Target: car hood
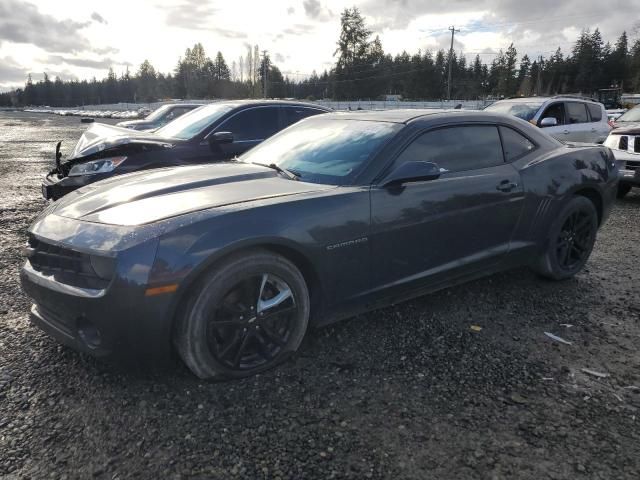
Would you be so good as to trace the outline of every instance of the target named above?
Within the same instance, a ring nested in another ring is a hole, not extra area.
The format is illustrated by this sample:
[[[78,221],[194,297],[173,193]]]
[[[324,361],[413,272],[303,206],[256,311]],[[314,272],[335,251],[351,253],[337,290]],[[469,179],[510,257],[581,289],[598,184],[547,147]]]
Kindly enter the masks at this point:
[[[147,224],[197,211],[220,208],[251,202],[330,189],[335,187],[291,180],[265,167],[237,162],[196,166],[164,168],[118,176],[82,188],[63,197],[49,213],[62,217],[103,224],[127,226]]]
[[[612,132],[613,134],[618,135],[636,135],[640,134],[640,122],[620,122],[616,124],[616,128]]]
[[[120,122],[115,125],[117,127],[122,127],[131,129],[142,130],[155,128],[158,125],[154,122],[143,120],[132,120]]]
[[[99,123],[93,123],[82,135],[69,158],[71,160],[92,156],[104,156],[103,152],[107,153],[116,151],[131,145],[145,145],[160,148],[173,146],[175,140],[161,137],[148,132],[143,132],[111,125]]]

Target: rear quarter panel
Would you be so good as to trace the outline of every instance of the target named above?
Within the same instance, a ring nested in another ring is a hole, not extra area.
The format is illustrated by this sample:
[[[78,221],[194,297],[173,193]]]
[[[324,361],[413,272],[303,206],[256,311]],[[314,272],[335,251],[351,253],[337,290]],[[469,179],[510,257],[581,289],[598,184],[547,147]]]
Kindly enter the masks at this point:
[[[606,219],[614,202],[617,185],[617,174],[613,157],[609,149],[601,146],[589,145],[585,146],[560,146],[534,159],[525,159],[514,164],[520,171],[526,197],[522,221],[513,239],[524,244],[534,244],[536,248],[542,248],[546,241],[550,228],[560,211],[573,195],[595,193],[600,200],[599,210],[602,225]]]

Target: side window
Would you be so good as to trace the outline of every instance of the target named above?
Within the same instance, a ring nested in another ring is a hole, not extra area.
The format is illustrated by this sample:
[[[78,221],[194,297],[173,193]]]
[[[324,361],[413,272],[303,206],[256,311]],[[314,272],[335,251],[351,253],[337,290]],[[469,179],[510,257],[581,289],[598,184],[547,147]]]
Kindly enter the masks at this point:
[[[499,127],[501,135],[505,158],[507,162],[513,161],[535,149],[535,145],[521,134],[511,128],[501,126]]]
[[[556,118],[558,125],[565,125],[565,119],[564,108],[563,103],[555,103],[548,107],[540,118],[540,120],[547,118]]]
[[[317,114],[324,113],[323,111],[315,109],[303,107],[283,107],[284,113],[284,127],[287,127],[303,119]]]
[[[567,102],[566,105],[567,109],[568,123],[571,124],[584,123],[588,123],[589,121],[585,104],[576,102]]]
[[[434,162],[442,169],[453,172],[485,168],[502,164],[504,161],[500,137],[496,126],[483,126],[470,126],[448,127],[431,131],[420,136],[405,149],[396,160],[396,165],[409,161],[423,161]]]
[[[587,104],[587,105],[591,119],[591,122],[600,122],[602,119],[602,109],[600,105],[598,104]]]
[[[242,141],[263,140],[271,136],[279,130],[278,119],[278,111],[277,107],[259,107],[246,110],[240,112],[218,127],[216,131],[228,131],[234,134],[234,141]]]

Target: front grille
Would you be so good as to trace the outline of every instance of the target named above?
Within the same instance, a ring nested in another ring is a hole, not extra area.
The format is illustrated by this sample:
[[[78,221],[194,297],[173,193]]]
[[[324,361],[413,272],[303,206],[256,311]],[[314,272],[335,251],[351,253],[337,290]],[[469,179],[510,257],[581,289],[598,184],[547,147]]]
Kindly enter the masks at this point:
[[[634,140],[634,152],[636,153],[640,153],[640,136],[636,136]]]
[[[636,171],[640,170],[640,161],[627,161],[624,169]]]
[[[626,136],[621,136],[620,138],[619,145],[619,149],[624,151],[628,150],[628,137]]]
[[[99,277],[92,266],[90,255],[44,242],[32,236],[28,239],[31,250],[29,261],[33,269],[48,276],[53,276],[56,281],[81,288],[102,289],[106,287],[110,280]]]

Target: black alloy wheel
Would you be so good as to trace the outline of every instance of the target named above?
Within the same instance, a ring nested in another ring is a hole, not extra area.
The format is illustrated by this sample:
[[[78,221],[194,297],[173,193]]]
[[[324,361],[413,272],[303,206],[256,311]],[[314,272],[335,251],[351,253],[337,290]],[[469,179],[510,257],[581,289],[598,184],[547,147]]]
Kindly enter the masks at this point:
[[[307,329],[310,313],[309,293],[303,276],[294,264],[284,257],[269,251],[257,249],[231,255],[208,270],[190,291],[174,330],[174,343],[178,352],[185,363],[198,377],[205,379],[238,378],[249,376],[266,370],[280,363],[299,348]]]
[[[555,280],[561,280],[571,278],[581,270],[587,262],[593,249],[599,224],[597,211],[595,205],[589,198],[582,196],[575,196],[570,198],[558,214],[551,226],[543,251],[534,267],[537,272],[543,276]]]
[[[591,215],[587,212],[578,210],[572,213],[565,221],[557,238],[556,245],[556,251],[558,264],[564,269],[568,271],[572,270],[578,265],[585,262],[591,251],[590,247],[595,236],[595,231]]]
[[[264,273],[246,279],[233,286],[223,298],[219,308],[215,311],[208,325],[207,339],[210,351],[216,360],[230,369],[241,370],[253,369],[262,366],[276,358],[287,344],[298,313],[298,308],[292,290],[285,281],[273,274]]]

